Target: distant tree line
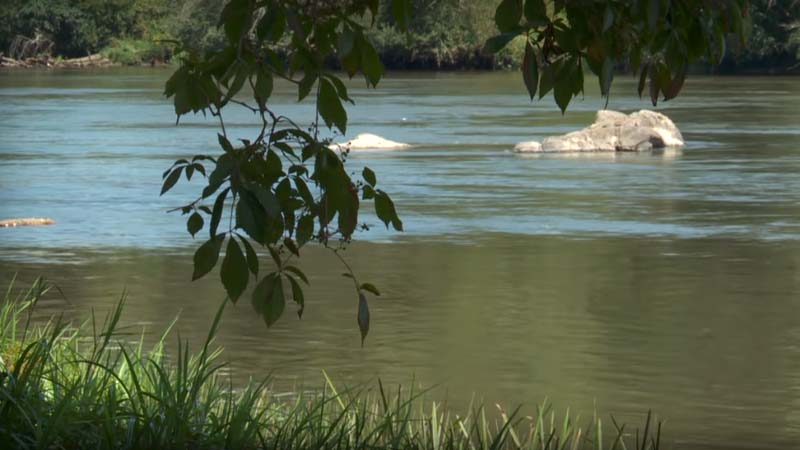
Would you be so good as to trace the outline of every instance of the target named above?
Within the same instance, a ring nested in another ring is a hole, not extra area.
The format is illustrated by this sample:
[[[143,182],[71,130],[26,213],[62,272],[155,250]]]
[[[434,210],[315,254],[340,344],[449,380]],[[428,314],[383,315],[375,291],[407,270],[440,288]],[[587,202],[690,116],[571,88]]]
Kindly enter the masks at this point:
[[[53,45],[46,47],[54,56],[77,57],[100,52],[123,64],[135,64],[171,60],[178,41],[183,51],[199,51],[218,48],[223,44],[223,35],[217,28],[218,17],[225,2],[221,0],[0,0],[0,51],[8,55],[17,37],[47,39]],[[484,41],[496,32],[493,17],[497,1],[477,0],[413,0],[408,34],[397,30],[389,6],[381,10],[370,33],[383,62],[389,69],[486,69],[502,67],[520,60],[522,46],[509,45],[500,55],[491,55],[483,50]],[[752,0],[751,8],[752,29],[748,45],[742,49],[732,41],[720,70],[733,72],[774,70],[781,71],[800,69],[800,0]]]

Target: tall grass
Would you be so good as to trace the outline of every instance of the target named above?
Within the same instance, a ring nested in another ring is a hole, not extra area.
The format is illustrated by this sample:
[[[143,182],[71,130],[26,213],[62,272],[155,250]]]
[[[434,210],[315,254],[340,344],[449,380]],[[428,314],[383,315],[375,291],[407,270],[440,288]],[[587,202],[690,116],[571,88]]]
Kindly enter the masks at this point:
[[[101,449],[410,449],[450,450],[511,449],[658,449],[662,426],[648,415],[642,431],[631,433],[614,422],[609,432],[596,415],[584,423],[568,414],[558,417],[547,405],[541,405],[534,417],[522,416],[518,409],[508,412],[498,406],[496,411],[474,406],[461,416],[443,409],[441,403],[424,401],[420,390],[395,388],[390,391],[379,380],[374,387],[340,390],[326,375],[319,391],[278,398],[270,391],[267,380],[236,387],[222,374],[221,350],[213,345],[223,309],[214,316],[206,341],[194,352],[188,342],[177,339],[177,350],[166,355],[164,346],[172,327],[167,328],[155,345],[146,348],[141,337],[134,341],[118,329],[125,302],[124,296],[102,322],[93,316],[81,324],[70,324],[57,317],[45,322],[30,320],[34,306],[49,287],[39,280],[30,289],[16,295],[10,286],[0,309],[0,449],[92,448]]]

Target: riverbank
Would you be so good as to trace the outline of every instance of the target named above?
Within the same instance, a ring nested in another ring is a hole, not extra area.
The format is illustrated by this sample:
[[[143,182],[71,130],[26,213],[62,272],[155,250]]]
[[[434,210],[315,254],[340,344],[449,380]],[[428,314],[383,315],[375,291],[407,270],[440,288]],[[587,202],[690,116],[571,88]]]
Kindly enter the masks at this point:
[[[221,350],[213,343],[225,308],[218,309],[204,342],[196,343],[178,340],[176,352],[167,350],[177,322],[161,331],[154,345],[145,346],[146,335],[136,340],[123,328],[124,296],[103,321],[93,316],[75,326],[57,319],[31,321],[37,302],[50,290],[46,284],[37,280],[30,289],[15,294],[14,286],[9,286],[0,310],[0,445],[4,448],[215,448],[238,449],[277,448],[397,449],[402,448],[469,449],[597,449],[621,446],[655,450],[662,444],[661,424],[648,413],[642,428],[637,430],[594,415],[586,422],[568,412],[560,417],[546,404],[540,405],[533,416],[525,416],[519,409],[475,406],[461,415],[449,411],[442,403],[425,400],[426,390],[385,386],[378,380],[377,385],[343,389],[325,375],[319,390],[279,393],[270,390],[269,378],[234,387],[227,378]]]
[[[4,56],[0,52],[0,67],[15,68],[89,68],[118,67],[122,65],[100,54],[89,55],[85,57],[64,59],[59,57],[54,57],[47,55],[33,57],[21,59],[15,59]]]

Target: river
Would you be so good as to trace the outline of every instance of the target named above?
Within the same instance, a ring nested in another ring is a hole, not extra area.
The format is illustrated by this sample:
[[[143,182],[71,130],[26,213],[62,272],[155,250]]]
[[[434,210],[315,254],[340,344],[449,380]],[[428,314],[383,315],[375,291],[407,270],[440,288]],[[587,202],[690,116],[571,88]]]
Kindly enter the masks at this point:
[[[291,305],[277,326],[267,330],[246,301],[225,310],[219,341],[236,377],[262,377],[271,373],[280,389],[320,384],[322,369],[344,384],[375,381],[438,386],[430,395],[463,410],[473,394],[488,404],[533,406],[547,397],[558,409],[615,415],[616,419],[639,424],[649,408],[665,419],[664,435],[673,448],[782,448],[800,441],[800,105],[800,78],[691,77],[679,98],[658,107],[675,121],[688,141],[685,150],[636,154],[522,157],[509,152],[515,143],[586,127],[603,103],[593,82],[563,117],[551,99],[529,103],[520,75],[508,73],[389,74],[374,91],[358,79],[349,83],[356,105],[349,107],[349,135],[367,131],[414,145],[410,150],[351,155],[348,164],[356,173],[366,164],[377,173],[380,185],[392,194],[407,231],[399,234],[375,225],[344,253],[359,275],[380,287],[383,295],[371,301],[372,323],[366,347],[359,347],[355,296],[332,255],[310,248],[300,261],[311,280],[304,317],[298,320]],[[216,150],[217,122],[201,115],[184,118],[177,127],[170,102],[161,96],[168,69],[112,69],[101,71],[0,71],[0,217],[52,216],[55,226],[0,229],[0,279],[3,289],[16,273],[21,286],[42,274],[60,288],[42,302],[41,313],[85,317],[91,308],[106,312],[127,291],[126,323],[156,333],[180,312],[179,335],[199,344],[225,294],[215,275],[190,283],[193,242],[180,215],[165,213],[198,192],[201,184],[182,185],[159,198],[161,174],[176,158]],[[635,95],[635,80],[619,76],[608,108],[629,111],[650,107]],[[272,105],[284,114],[309,121],[312,104],[297,104],[289,86],[278,84]],[[227,132],[247,137],[256,121],[249,112],[238,110],[226,117]]]

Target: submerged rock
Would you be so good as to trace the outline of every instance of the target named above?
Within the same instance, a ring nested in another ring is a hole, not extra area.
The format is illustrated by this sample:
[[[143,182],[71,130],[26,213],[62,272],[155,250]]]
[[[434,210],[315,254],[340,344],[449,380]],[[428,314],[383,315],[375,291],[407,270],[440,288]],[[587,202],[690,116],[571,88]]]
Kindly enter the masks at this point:
[[[684,143],[681,133],[672,121],[666,116],[660,113],[648,110],[642,110],[628,115],[613,111],[598,111],[595,121],[592,125],[584,129],[559,136],[548,137],[539,145],[534,141],[522,142],[516,145],[513,151],[520,152],[595,152],[640,151],[656,148],[675,147],[682,147]]]
[[[389,150],[402,149],[410,147],[409,144],[392,141],[376,135],[368,133],[361,133],[354,138],[344,143],[332,144],[331,147],[335,149],[346,150]]]

